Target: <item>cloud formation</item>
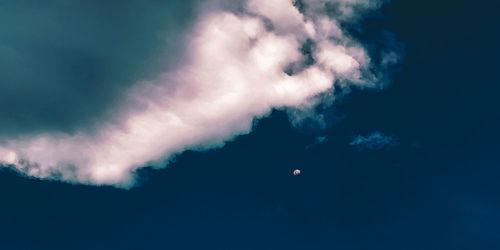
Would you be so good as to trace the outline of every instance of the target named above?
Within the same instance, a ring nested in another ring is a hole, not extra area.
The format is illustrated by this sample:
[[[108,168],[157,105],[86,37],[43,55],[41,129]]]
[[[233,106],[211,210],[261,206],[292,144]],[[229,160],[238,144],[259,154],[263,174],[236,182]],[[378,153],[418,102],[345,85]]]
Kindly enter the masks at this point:
[[[377,88],[377,78],[370,72],[374,67],[365,48],[344,32],[339,22],[354,22],[363,11],[378,7],[379,1],[361,0],[304,0],[300,1],[284,0],[242,0],[240,11],[230,11],[224,8],[213,8],[202,14],[190,37],[184,56],[179,57],[182,61],[177,68],[164,73],[155,80],[139,82],[127,88],[123,97],[115,107],[113,117],[103,119],[95,125],[95,130],[82,130],[71,133],[50,131],[0,140],[0,162],[28,176],[78,183],[127,187],[133,186],[135,170],[147,166],[163,168],[171,157],[186,150],[201,150],[220,147],[238,135],[249,133],[252,128],[252,121],[267,115],[274,109],[292,108],[307,111],[319,103],[333,100],[335,88]],[[361,136],[360,143],[364,140],[372,140]]]
[[[378,131],[376,131],[366,136],[360,135],[356,136],[349,144],[350,146],[354,146],[359,149],[362,150],[366,149],[369,150],[382,149],[387,148],[391,148],[399,145],[399,143],[395,137],[385,135]]]

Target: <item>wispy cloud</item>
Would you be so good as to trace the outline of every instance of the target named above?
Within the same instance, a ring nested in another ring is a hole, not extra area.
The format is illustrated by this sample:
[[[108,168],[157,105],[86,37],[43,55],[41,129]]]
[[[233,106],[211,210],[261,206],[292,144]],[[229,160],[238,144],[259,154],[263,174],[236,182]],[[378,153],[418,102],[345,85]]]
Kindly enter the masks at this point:
[[[327,139],[327,137],[325,136],[320,136],[316,137],[312,143],[306,146],[306,150],[309,150],[321,145],[325,143],[326,143]]]
[[[274,109],[292,108],[307,109],[325,101],[321,96],[328,96],[330,102],[335,95],[321,95],[327,93],[334,93],[334,82],[343,82],[337,88],[373,88],[378,87],[376,78],[371,73],[375,67],[364,47],[347,34],[340,22],[348,23],[359,18],[364,11],[378,7],[378,1],[344,0],[302,0],[305,9],[300,11],[292,0],[250,0],[241,2],[242,9],[235,11],[214,7],[203,13],[191,35],[181,64],[177,69],[165,72],[155,80],[139,82],[125,91],[126,96],[115,109],[115,116],[98,121],[95,131],[81,130],[74,133],[52,132],[32,134],[0,141],[0,162],[30,176],[76,183],[129,187],[134,184],[136,170],[145,166],[164,167],[173,156],[186,150],[201,150],[220,147],[227,141],[252,130],[252,121],[267,115]],[[386,137],[375,135],[367,138],[361,137],[352,143],[371,147],[388,145]],[[337,16],[330,15],[332,6],[338,9]],[[305,54],[304,46],[308,44],[310,48]],[[318,138],[318,143],[325,139]]]
[[[361,135],[357,136],[348,144],[362,150],[366,149],[367,150],[382,149],[386,148],[386,149],[398,146],[399,144],[398,140],[394,137],[385,135],[378,131],[372,133],[365,136]]]

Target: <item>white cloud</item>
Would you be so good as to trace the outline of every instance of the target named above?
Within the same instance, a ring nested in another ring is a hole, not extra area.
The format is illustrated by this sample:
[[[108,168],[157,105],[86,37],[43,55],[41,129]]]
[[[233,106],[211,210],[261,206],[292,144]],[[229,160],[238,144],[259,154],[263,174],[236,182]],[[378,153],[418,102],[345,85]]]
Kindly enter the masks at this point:
[[[174,155],[188,149],[201,150],[223,146],[225,142],[237,136],[251,132],[253,119],[265,116],[277,108],[309,108],[321,100],[313,97],[333,90],[335,81],[347,82],[355,86],[374,86],[369,79],[363,79],[362,72],[370,66],[370,59],[363,47],[345,35],[335,20],[329,18],[323,9],[326,2],[336,2],[341,13],[340,21],[357,17],[356,9],[376,6],[377,1],[345,0],[328,1],[314,0],[305,1],[310,7],[304,14],[298,11],[290,0],[247,0],[244,13],[236,14],[225,10],[212,11],[201,18],[186,51],[186,62],[176,70],[164,74],[153,81],[139,83],[128,90],[128,97],[116,111],[122,116],[121,122],[102,122],[96,133],[84,132],[73,134],[41,134],[34,136],[0,141],[0,161],[29,176],[54,179],[76,183],[129,187],[134,184],[134,172],[139,168],[147,166],[164,167],[169,159]],[[304,58],[299,49],[308,38],[318,44],[312,54],[315,64],[302,67],[291,75],[284,72],[289,65],[303,62]],[[267,22],[271,22],[272,28],[268,27]]]

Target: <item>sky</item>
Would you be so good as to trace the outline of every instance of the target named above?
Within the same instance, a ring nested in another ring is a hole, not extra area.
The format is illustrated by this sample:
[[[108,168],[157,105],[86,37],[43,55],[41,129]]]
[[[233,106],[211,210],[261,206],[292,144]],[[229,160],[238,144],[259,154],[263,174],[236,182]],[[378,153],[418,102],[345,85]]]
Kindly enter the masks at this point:
[[[0,105],[0,249],[400,249],[500,249],[500,201],[498,194],[500,119],[496,72],[499,31],[495,14],[499,7],[491,1],[439,1],[312,0],[184,1],[19,1],[1,0],[0,9]]]

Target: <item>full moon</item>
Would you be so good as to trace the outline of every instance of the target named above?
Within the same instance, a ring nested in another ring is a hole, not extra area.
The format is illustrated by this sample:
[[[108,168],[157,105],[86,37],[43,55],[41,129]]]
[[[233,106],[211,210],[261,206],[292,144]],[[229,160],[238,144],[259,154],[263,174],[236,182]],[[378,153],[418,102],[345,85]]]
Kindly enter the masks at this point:
[[[302,172],[300,171],[302,170],[296,169],[293,171],[293,175],[297,176],[298,175]]]

